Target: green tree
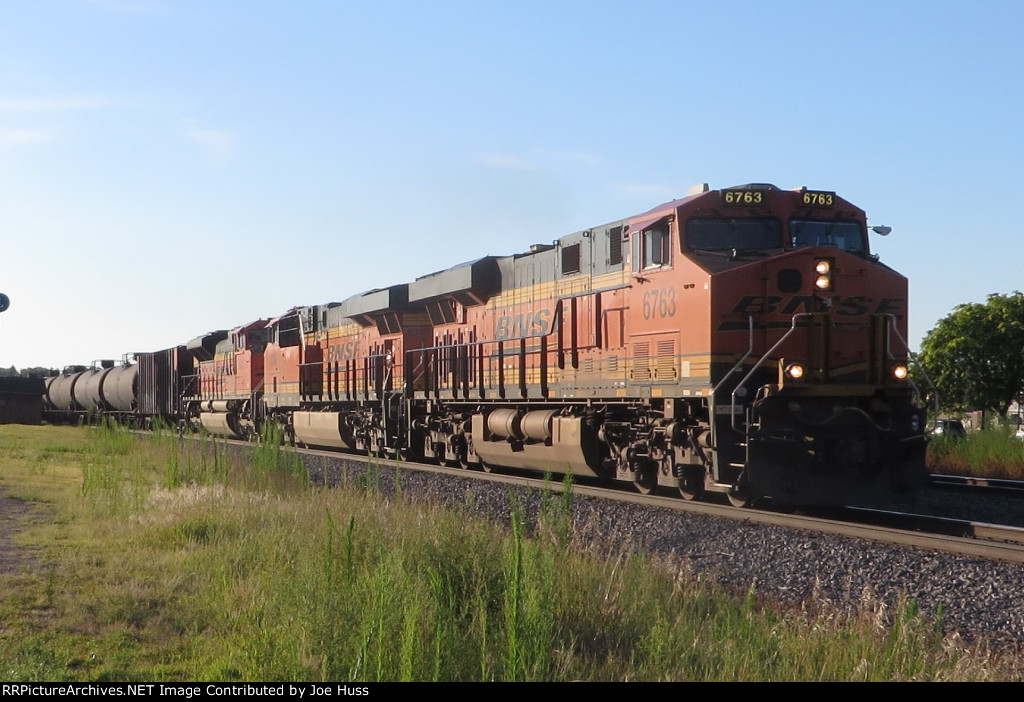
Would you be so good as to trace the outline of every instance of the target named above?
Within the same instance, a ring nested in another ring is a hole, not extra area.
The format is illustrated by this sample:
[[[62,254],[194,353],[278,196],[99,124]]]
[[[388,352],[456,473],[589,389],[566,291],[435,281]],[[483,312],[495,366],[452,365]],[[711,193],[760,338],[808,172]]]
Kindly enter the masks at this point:
[[[984,304],[972,303],[959,305],[930,331],[923,340],[918,360],[938,390],[940,409],[953,413],[976,410],[996,411],[1005,416],[1009,406],[1024,390],[1024,294],[1016,291],[1010,295],[990,294]]]

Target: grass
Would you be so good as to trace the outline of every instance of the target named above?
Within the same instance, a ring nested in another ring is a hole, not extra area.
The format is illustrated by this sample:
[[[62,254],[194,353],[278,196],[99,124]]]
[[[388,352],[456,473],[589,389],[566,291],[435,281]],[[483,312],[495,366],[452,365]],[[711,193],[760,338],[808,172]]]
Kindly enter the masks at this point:
[[[1012,427],[995,427],[978,431],[971,431],[963,438],[954,438],[941,436],[933,438],[929,446],[928,458],[929,470],[934,473],[1020,480],[1024,480],[1024,441],[1015,437]]]
[[[545,490],[536,520],[517,504],[508,526],[481,521],[471,514],[383,495],[378,488],[380,467],[338,489],[311,488],[295,454],[272,444],[243,455],[216,441],[187,441],[170,434],[141,438],[107,426],[94,429],[0,426],[0,486],[37,511],[17,538],[33,559],[0,576],[0,676],[6,681],[306,681],[837,680],[1020,680],[1017,658],[964,646],[906,601],[894,612],[867,596],[858,612],[839,611],[814,598],[797,612],[766,606],[753,590],[737,596],[652,555],[624,553],[608,558],[575,542],[572,531],[570,481],[561,495]]]

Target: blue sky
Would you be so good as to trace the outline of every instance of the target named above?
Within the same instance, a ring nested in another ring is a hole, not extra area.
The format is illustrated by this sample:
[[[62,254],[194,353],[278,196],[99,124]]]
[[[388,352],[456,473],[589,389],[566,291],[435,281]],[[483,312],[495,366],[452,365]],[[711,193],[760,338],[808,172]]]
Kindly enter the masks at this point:
[[[487,254],[510,254],[577,230],[642,212],[706,181],[716,188],[752,182],[835,191],[868,211],[869,222],[893,227],[892,236],[872,241],[882,260],[909,277],[912,345],[958,304],[1023,288],[1024,254],[1013,209],[1024,199],[1024,132],[1021,128],[1024,64],[1020,41],[1024,2],[765,2],[457,0],[408,1],[0,0],[0,288],[13,303],[0,317],[0,366],[68,365],[169,347],[204,333],[403,281]]]

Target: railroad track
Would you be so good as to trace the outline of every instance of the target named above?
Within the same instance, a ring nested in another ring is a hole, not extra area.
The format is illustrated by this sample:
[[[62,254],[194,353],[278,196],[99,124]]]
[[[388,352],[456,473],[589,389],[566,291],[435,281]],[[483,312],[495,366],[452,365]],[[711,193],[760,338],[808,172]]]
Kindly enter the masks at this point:
[[[626,490],[588,484],[585,480],[573,481],[572,490],[575,495],[669,510],[683,514],[696,514],[754,524],[770,525],[962,555],[1024,565],[1024,527],[1012,526],[901,511],[863,508],[850,508],[809,513],[789,513],[762,509],[740,508],[714,502],[686,501],[676,496],[665,496],[655,493],[644,495]],[[309,449],[294,449],[301,454],[321,456],[401,471],[422,471],[554,493],[562,493],[563,485],[559,482],[529,475],[469,470]]]
[[[858,507],[795,513],[752,508],[738,508],[724,503],[684,500],[674,495],[642,494],[623,488],[595,485],[582,478],[571,483],[575,495],[669,510],[683,514],[696,514],[754,524],[762,524],[949,553],[958,555],[984,558],[1024,565],[1024,526],[1012,525],[893,509]],[[293,447],[297,454],[362,465],[375,470],[416,471],[489,482],[538,491],[561,493],[564,488],[561,482],[538,476],[497,471],[487,472],[316,449]],[[936,488],[977,491],[982,488],[1024,498],[1024,483],[943,476],[934,476]],[[233,440],[223,440],[238,447],[253,447],[252,443]]]
[[[939,474],[932,474],[931,483],[933,487],[956,489],[965,489],[1024,496],[1024,481],[992,478],[985,478]]]

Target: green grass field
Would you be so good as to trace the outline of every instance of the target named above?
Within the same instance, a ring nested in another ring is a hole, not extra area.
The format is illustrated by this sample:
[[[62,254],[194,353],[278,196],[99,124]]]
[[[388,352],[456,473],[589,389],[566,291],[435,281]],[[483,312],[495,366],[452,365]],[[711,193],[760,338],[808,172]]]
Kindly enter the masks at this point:
[[[846,614],[813,600],[795,612],[765,606],[751,593],[735,595],[672,569],[652,555],[624,554],[609,558],[571,546],[567,515],[570,496],[546,496],[539,530],[528,534],[520,515],[508,527],[478,520],[470,514],[377,494],[371,486],[328,489],[310,487],[296,455],[269,445],[243,460],[217,442],[141,437],[110,428],[30,427],[0,426],[0,487],[7,498],[31,505],[31,516],[18,523],[21,561],[5,564],[0,602],[0,676],[6,681],[700,681],[1015,680],[1021,677],[1017,659],[963,646],[917,614],[913,601],[894,613],[867,599],[859,611]]]

